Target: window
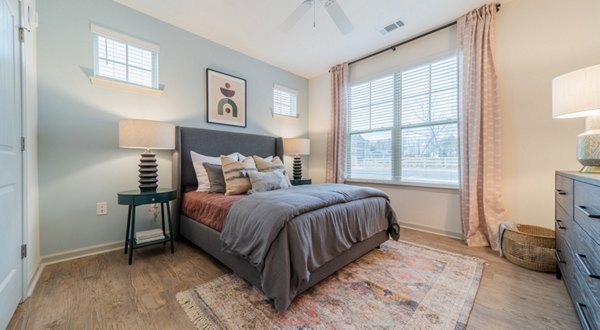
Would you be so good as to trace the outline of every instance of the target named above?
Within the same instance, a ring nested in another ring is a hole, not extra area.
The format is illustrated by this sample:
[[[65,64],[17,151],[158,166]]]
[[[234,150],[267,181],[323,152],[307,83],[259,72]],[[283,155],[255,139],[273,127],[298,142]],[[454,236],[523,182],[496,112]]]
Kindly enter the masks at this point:
[[[417,182],[435,184],[458,185],[458,130],[457,126],[458,106],[458,77],[456,56],[407,70],[350,87],[349,96],[347,171],[347,178],[395,182]]]
[[[94,73],[96,77],[102,77],[141,86],[158,89],[158,59],[159,47],[153,44],[94,25],[93,24],[91,29],[94,34]]]
[[[293,117],[298,117],[297,110],[297,96],[298,92],[292,89],[277,85],[275,85],[273,91],[273,114],[282,115]]]

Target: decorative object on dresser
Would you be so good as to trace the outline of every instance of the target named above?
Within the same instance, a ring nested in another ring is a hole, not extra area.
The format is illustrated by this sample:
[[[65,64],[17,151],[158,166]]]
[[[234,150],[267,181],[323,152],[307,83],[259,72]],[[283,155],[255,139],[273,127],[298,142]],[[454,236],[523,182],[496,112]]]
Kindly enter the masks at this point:
[[[293,167],[293,180],[300,180],[302,177],[302,166],[301,155],[310,155],[310,140],[303,138],[289,138],[284,140],[284,150],[285,154],[294,156]]]
[[[211,69],[207,69],[207,122],[235,126],[246,127],[246,80],[220,72]]]
[[[586,117],[585,124],[587,130],[578,136],[577,157],[579,162],[584,166],[580,172],[600,172],[600,65],[596,65],[568,73],[555,78],[552,82],[553,110],[553,118],[567,118]]]
[[[157,149],[172,150],[175,146],[175,126],[171,124],[156,121],[136,119],[121,119],[119,122],[119,147],[124,148],[131,148],[146,149],[141,155],[139,167],[139,190],[149,192],[156,191],[158,184],[157,164],[155,155],[150,149]]]
[[[600,175],[574,172],[566,172],[556,171],[555,220],[556,234],[556,249],[558,265],[557,278],[563,278],[578,316],[584,329],[600,329]]]

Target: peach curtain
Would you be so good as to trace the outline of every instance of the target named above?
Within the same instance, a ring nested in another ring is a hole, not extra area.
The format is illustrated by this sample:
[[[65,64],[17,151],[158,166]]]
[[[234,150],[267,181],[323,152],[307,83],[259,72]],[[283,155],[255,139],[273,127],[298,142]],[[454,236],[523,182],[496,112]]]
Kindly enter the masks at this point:
[[[328,133],[326,167],[326,183],[343,183],[345,178],[346,156],[346,135],[347,137],[346,127],[347,99],[348,95],[347,91],[348,87],[348,64],[344,63],[335,66],[330,69],[331,87],[331,113],[330,128]]]
[[[459,132],[461,139],[459,150],[460,156],[460,192],[461,214],[463,237],[469,246],[490,246],[495,250],[499,250],[498,241],[498,225],[504,218],[504,209],[501,199],[501,186],[500,113],[498,104],[497,77],[494,60],[494,31],[496,11],[496,4],[490,4],[472,11],[458,19],[457,28],[459,67],[461,71],[461,86],[459,108]]]

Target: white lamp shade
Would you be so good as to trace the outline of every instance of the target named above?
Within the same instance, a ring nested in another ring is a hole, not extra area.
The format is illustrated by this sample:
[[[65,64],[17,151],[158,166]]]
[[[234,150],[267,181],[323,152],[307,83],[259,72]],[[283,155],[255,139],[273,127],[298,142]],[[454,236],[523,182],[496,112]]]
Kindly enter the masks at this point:
[[[310,155],[310,140],[303,138],[290,138],[288,139],[284,139],[283,143],[284,153],[290,155]]]
[[[552,82],[552,96],[553,118],[567,118],[584,117],[600,115],[600,65],[596,65],[568,73],[554,78]]]
[[[121,119],[119,122],[119,147],[124,148],[160,149],[174,149],[175,145],[175,126],[171,124],[156,121],[135,119]]]

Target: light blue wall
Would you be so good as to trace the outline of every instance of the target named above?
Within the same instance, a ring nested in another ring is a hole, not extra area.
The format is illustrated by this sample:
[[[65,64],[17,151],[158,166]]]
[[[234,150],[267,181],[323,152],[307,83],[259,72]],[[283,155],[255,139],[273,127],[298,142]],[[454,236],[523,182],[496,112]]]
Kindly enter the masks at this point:
[[[140,118],[172,122],[179,125],[289,137],[308,136],[308,81],[300,77],[154,19],[108,0],[45,0],[38,2],[39,21],[38,38],[38,73],[39,115],[38,124],[41,252],[42,256],[123,240],[126,222],[126,207],[116,204],[116,192],[137,187],[137,166],[140,150],[119,149],[117,123],[120,118]],[[91,84],[87,73],[93,69],[93,50],[90,23],[95,23],[160,45],[160,83],[165,85],[164,95],[150,96]],[[206,123],[206,67],[247,79],[247,129]],[[298,106],[300,118],[296,119],[271,116],[272,89],[274,82],[299,90]],[[157,152],[159,160],[159,186],[164,187],[170,186],[170,151]],[[97,201],[108,201],[109,213],[105,216],[95,216],[95,206]],[[152,226],[147,208],[139,208],[138,212],[143,218],[141,228]]]

